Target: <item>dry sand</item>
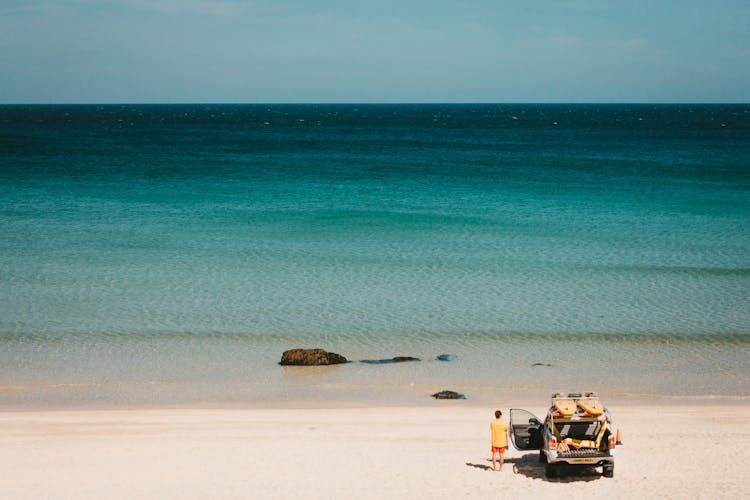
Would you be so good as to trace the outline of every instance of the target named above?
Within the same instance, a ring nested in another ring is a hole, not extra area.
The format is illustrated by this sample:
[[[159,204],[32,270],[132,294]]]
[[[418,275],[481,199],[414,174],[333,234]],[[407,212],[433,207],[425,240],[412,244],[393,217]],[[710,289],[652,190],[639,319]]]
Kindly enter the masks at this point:
[[[460,402],[446,402],[444,407],[410,408],[199,410],[25,411],[0,413],[0,497],[7,499],[38,498],[100,499],[105,498],[222,498],[412,498],[590,498],[598,494],[601,498],[750,498],[750,407],[746,402],[662,407],[654,404],[609,406],[621,431],[624,443],[618,450],[614,479],[603,478],[594,470],[585,470],[556,479],[546,480],[536,452],[520,452],[510,448],[503,472],[490,471],[488,426],[493,408],[468,407]],[[542,406],[528,409],[542,416]]]

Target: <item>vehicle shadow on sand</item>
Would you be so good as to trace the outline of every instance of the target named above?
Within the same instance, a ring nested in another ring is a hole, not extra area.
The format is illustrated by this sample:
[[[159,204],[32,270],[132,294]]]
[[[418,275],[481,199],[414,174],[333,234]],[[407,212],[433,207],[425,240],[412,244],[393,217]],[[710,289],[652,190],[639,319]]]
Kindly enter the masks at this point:
[[[597,480],[602,477],[600,472],[595,467],[559,467],[557,470],[557,477],[549,478],[545,476],[545,464],[540,461],[540,457],[538,453],[529,453],[518,457],[506,458],[504,468],[506,471],[510,464],[514,474],[520,474],[533,479],[540,479],[544,481],[561,483],[580,482],[587,482]],[[467,466],[489,471],[493,471],[491,465],[485,465],[466,462]]]

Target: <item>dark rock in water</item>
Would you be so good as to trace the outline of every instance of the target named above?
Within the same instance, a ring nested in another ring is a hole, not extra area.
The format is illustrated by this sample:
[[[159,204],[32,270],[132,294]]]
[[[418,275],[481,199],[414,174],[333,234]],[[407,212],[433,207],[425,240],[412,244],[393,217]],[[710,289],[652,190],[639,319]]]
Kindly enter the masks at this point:
[[[392,358],[393,363],[394,362],[398,362],[417,361],[421,361],[419,358],[407,356],[399,356]]]
[[[534,367],[541,366],[547,367],[551,367],[552,365],[548,363],[542,363],[536,362],[538,363],[534,363],[530,366]]]
[[[345,357],[336,353],[326,351],[322,349],[292,349],[284,352],[279,365],[314,366],[347,363],[348,361]]]
[[[372,360],[361,360],[362,363],[373,364],[387,364],[404,362],[415,361],[422,361],[418,358],[405,356],[400,356],[388,359]]]
[[[437,399],[467,399],[464,395],[454,391],[444,390],[439,392],[431,396]]]
[[[456,359],[456,356],[451,354],[441,354],[436,357],[437,360],[444,361],[452,361]]]

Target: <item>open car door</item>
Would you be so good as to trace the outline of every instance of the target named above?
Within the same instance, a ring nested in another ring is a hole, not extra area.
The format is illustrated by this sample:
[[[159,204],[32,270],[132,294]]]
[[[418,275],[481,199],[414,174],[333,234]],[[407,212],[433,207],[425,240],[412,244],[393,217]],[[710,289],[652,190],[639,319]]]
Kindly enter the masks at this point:
[[[540,450],[542,447],[541,430],[541,424],[537,417],[528,411],[520,409],[510,409],[510,425],[509,433],[514,446],[518,450]]]

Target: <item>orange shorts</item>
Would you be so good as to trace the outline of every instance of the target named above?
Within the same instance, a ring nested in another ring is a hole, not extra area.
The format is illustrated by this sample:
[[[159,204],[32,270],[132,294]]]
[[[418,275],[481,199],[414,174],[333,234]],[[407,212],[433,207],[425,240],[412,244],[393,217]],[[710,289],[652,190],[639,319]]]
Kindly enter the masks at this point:
[[[496,453],[503,454],[504,454],[507,449],[507,445],[506,447],[493,447],[495,446],[491,447],[491,451],[494,455]]]

